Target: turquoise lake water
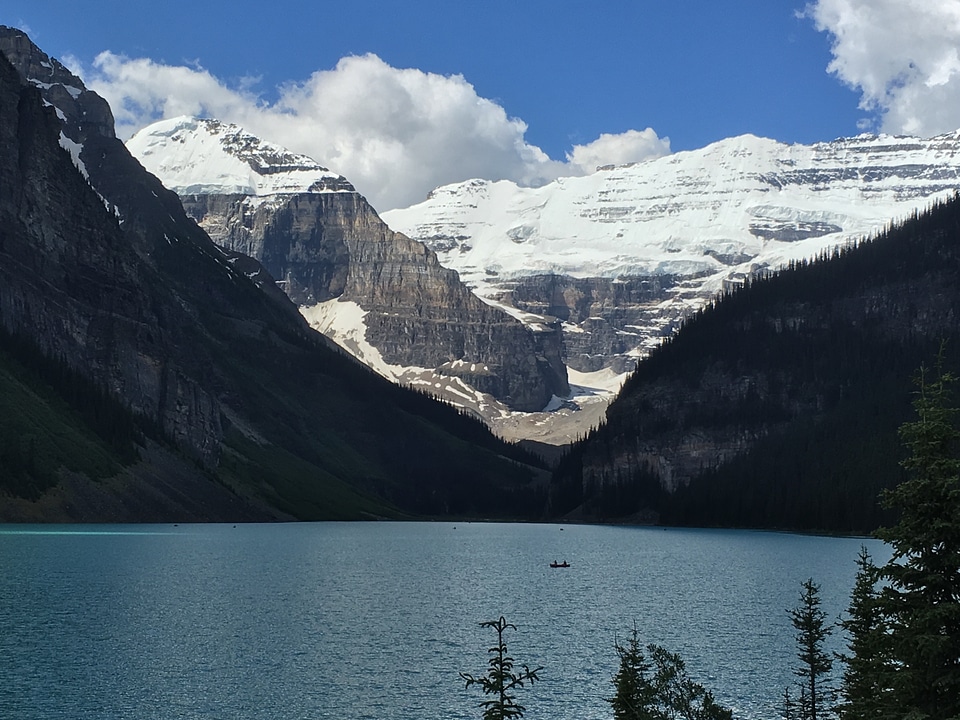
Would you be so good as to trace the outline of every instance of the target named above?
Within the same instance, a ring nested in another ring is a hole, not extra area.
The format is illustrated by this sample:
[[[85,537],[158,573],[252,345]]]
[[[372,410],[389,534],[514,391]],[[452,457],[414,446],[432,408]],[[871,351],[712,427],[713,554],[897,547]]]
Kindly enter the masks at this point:
[[[858,549],[864,543],[881,562],[887,553],[877,541],[760,532],[562,525],[458,523],[311,523],[266,525],[0,526],[0,717],[23,719],[302,719],[451,720],[480,717],[478,691],[464,689],[457,672],[484,673],[494,632],[479,628],[479,622],[504,616],[518,628],[505,638],[516,662],[542,667],[541,682],[518,692],[528,720],[588,720],[613,717],[607,699],[617,664],[614,640],[624,640],[636,624],[641,639],[682,654],[691,675],[741,718],[773,718],[784,687],[793,683],[794,641],[787,610],[797,605],[802,581],[812,576],[822,586],[823,609],[836,619],[847,605]],[[553,560],[568,560],[570,568],[550,569]],[[831,648],[842,650],[841,637],[833,637]]]

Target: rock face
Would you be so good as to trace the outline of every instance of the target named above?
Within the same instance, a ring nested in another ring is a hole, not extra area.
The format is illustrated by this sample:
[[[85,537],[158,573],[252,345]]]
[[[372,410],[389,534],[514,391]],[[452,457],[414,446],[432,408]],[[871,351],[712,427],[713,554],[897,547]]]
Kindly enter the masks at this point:
[[[588,177],[562,178],[541,188],[523,188],[509,182],[475,180],[439,188],[423,203],[382,214],[389,227],[432,246],[444,266],[454,269],[481,296],[518,312],[546,313],[563,319],[567,362],[572,369],[590,371],[603,366],[625,370],[719,292],[793,260],[806,259],[872,233],[960,187],[960,132],[927,139],[867,135],[807,146],[785,144],[751,136],[732,138],[703,148],[632,165],[602,168]]]
[[[650,338],[641,331],[646,328],[659,328],[660,333],[674,330],[676,321],[672,320],[664,325],[657,313],[658,305],[669,301],[684,279],[665,274],[652,276],[612,278],[576,278],[569,275],[534,275],[518,278],[504,284],[505,293],[499,298],[503,303],[535,316],[553,316],[560,320],[564,329],[564,359],[568,366],[580,372],[589,373],[609,368],[618,374],[627,373],[635,367],[637,347],[646,348]]]
[[[200,223],[215,242],[222,246],[258,259],[270,270],[277,283],[296,305],[310,305],[341,296],[345,290],[350,256],[342,228],[317,228],[315,219],[325,213],[322,201],[338,196],[304,194],[291,204],[289,196],[249,205],[248,195],[184,194],[180,198],[188,214]]]
[[[257,260],[219,248],[183,210],[179,197],[143,168],[113,134],[110,107],[18,30],[0,27],[0,374],[0,384],[24,390],[17,396],[55,419],[45,422],[6,417],[3,438],[29,444],[31,433],[64,427],[77,434],[78,454],[94,447],[124,468],[98,482],[64,463],[45,470],[39,499],[22,494],[0,505],[0,519],[127,521],[393,517],[413,513],[511,513],[511,493],[541,493],[543,472],[525,464],[531,458],[491,436],[479,423],[429,399],[390,384],[346,356],[313,330]],[[150,433],[126,460],[99,445],[92,424],[70,414],[68,394],[11,378],[19,347],[93,388],[103,404]],[[327,173],[316,190],[338,194],[344,187]],[[17,492],[3,471],[6,453],[0,456],[0,493]],[[22,463],[15,471],[33,483],[41,472]],[[277,159],[265,152],[259,160],[266,165]]]
[[[188,348],[185,311],[173,305],[151,302],[151,287],[161,281],[157,265],[163,261],[156,242],[187,228],[157,227],[155,232],[138,232],[146,219],[131,211],[125,215],[116,208],[133,209],[126,201],[140,192],[156,192],[160,202],[175,210],[178,202],[158,184],[139,179],[130,185],[124,198],[110,189],[131,179],[138,169],[113,134],[110,107],[56,61],[44,55],[19,30],[0,30],[0,50],[12,63],[3,62],[4,94],[0,107],[0,152],[4,152],[3,239],[0,248],[0,321],[9,331],[29,336],[48,353],[65,359],[75,368],[90,372],[114,393],[125,398],[133,410],[154,419],[186,450],[210,467],[217,463],[222,432],[218,404],[204,386],[205,376],[194,372],[199,361]],[[198,240],[196,252],[207,252],[217,263],[215,246]],[[33,94],[42,94],[47,108]],[[108,178],[107,166],[116,174]]]
[[[456,272],[442,267],[433,251],[401,234],[391,231],[349,183],[310,160],[265,143],[236,127],[211,120],[180,118],[147,127],[128,141],[128,148],[169,187],[180,193],[184,207],[219,245],[259,259],[293,301],[304,308],[336,300],[354,303],[364,310],[364,338],[388,365],[425,368],[438,376],[455,376],[479,392],[492,395],[511,408],[528,412],[542,409],[554,395],[565,397],[568,392],[558,321],[543,322],[533,332],[507,314],[478,300],[460,281]]]

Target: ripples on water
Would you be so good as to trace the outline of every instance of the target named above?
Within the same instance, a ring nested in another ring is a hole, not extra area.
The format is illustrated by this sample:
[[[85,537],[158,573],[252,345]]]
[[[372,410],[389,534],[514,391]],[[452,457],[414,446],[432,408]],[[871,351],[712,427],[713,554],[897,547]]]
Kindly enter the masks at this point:
[[[581,720],[613,717],[607,702],[617,665],[614,639],[624,640],[635,624],[643,643],[654,642],[683,655],[691,675],[743,718],[774,718],[783,688],[793,683],[794,645],[787,609],[797,605],[801,582],[810,576],[822,585],[823,607],[833,619],[847,606],[859,546],[865,543],[881,562],[884,548],[874,541],[753,532],[616,527],[461,523],[318,524],[147,526],[0,526],[0,718],[234,719],[443,720],[480,717],[478,692],[464,690],[458,671],[484,674],[494,633],[477,624],[503,615],[519,629],[505,637],[516,662],[543,667],[541,682],[518,691],[528,719]],[[550,569],[550,560],[569,560],[569,569]]]

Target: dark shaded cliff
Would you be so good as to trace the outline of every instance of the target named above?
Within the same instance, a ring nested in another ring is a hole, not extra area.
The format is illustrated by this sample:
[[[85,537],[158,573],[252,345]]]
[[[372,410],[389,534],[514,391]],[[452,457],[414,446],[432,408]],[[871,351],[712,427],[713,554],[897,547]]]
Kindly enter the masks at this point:
[[[109,520],[202,520],[395,516],[406,514],[510,514],[531,511],[543,472],[524,464],[525,456],[452,409],[391,385],[327,345],[270,279],[259,286],[251,278],[266,276],[256,261],[220,250],[184,212],[178,197],[141,168],[113,133],[110,107],[16,29],[0,28],[0,400],[9,410],[0,426],[0,519]]]
[[[920,363],[933,361],[942,340],[955,364],[960,356],[960,203],[955,199],[854,248],[810,264],[801,263],[725,296],[685,324],[677,335],[640,364],[608,411],[606,423],[572,451],[554,477],[553,512],[595,518],[625,516],[672,523],[866,531],[887,520],[877,507],[877,492],[900,481],[898,426],[909,417],[912,380]]]

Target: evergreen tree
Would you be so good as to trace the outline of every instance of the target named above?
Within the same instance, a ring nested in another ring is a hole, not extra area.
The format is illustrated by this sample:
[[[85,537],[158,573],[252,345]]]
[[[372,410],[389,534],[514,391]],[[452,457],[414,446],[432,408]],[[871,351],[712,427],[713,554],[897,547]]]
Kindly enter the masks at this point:
[[[840,623],[848,638],[849,653],[837,656],[845,665],[841,687],[840,717],[844,720],[882,720],[889,717],[887,693],[892,681],[892,672],[884,620],[878,602],[879,594],[877,587],[880,571],[874,564],[866,548],[862,547],[857,560],[858,570],[846,616]]]
[[[717,703],[711,692],[688,677],[683,660],[678,654],[674,654],[655,644],[648,645],[649,661],[640,648],[635,628],[627,645],[614,644],[620,659],[619,669],[613,680],[616,691],[615,696],[607,701],[613,706],[615,720],[732,720],[732,712]]]
[[[960,717],[960,458],[958,454],[960,435],[955,424],[956,409],[951,403],[951,387],[956,378],[944,370],[942,350],[934,374],[921,368],[914,405],[917,419],[901,426],[901,436],[911,455],[903,462],[909,478],[882,497],[885,504],[900,511],[898,524],[877,533],[894,548],[891,560],[879,572],[884,585],[878,596],[878,609],[887,626],[891,659],[895,670],[885,689],[885,704],[896,717],[943,719]]]
[[[785,688],[782,699],[781,716],[782,720],[797,720],[797,705],[791,696],[789,688]]]
[[[622,645],[615,641],[615,648],[619,658],[619,668],[612,681],[616,691],[614,697],[608,700],[613,709],[615,720],[640,720],[652,717],[650,709],[655,704],[655,694],[653,684],[649,676],[650,666],[645,657],[639,643],[635,627],[626,645]]]
[[[830,712],[831,691],[824,681],[832,669],[832,657],[822,648],[826,637],[832,633],[830,627],[825,624],[826,614],[820,607],[820,586],[810,579],[803,583],[799,606],[789,612],[792,623],[796,631],[797,653],[801,665],[794,672],[800,679],[800,695],[796,708],[798,720],[823,720]]]
[[[523,687],[524,683],[532,683],[539,680],[538,674],[542,667],[532,670],[525,664],[521,673],[514,672],[514,659],[508,655],[503,633],[508,629],[516,630],[515,626],[506,622],[502,615],[498,620],[479,623],[482,628],[490,627],[496,630],[498,639],[496,645],[488,650],[491,656],[488,662],[489,668],[487,674],[478,678],[466,673],[460,673],[461,678],[465,681],[465,689],[477,683],[485,695],[493,695],[492,699],[481,701],[480,705],[484,709],[483,720],[505,720],[523,717],[525,708],[517,702],[513,692],[515,688]]]

